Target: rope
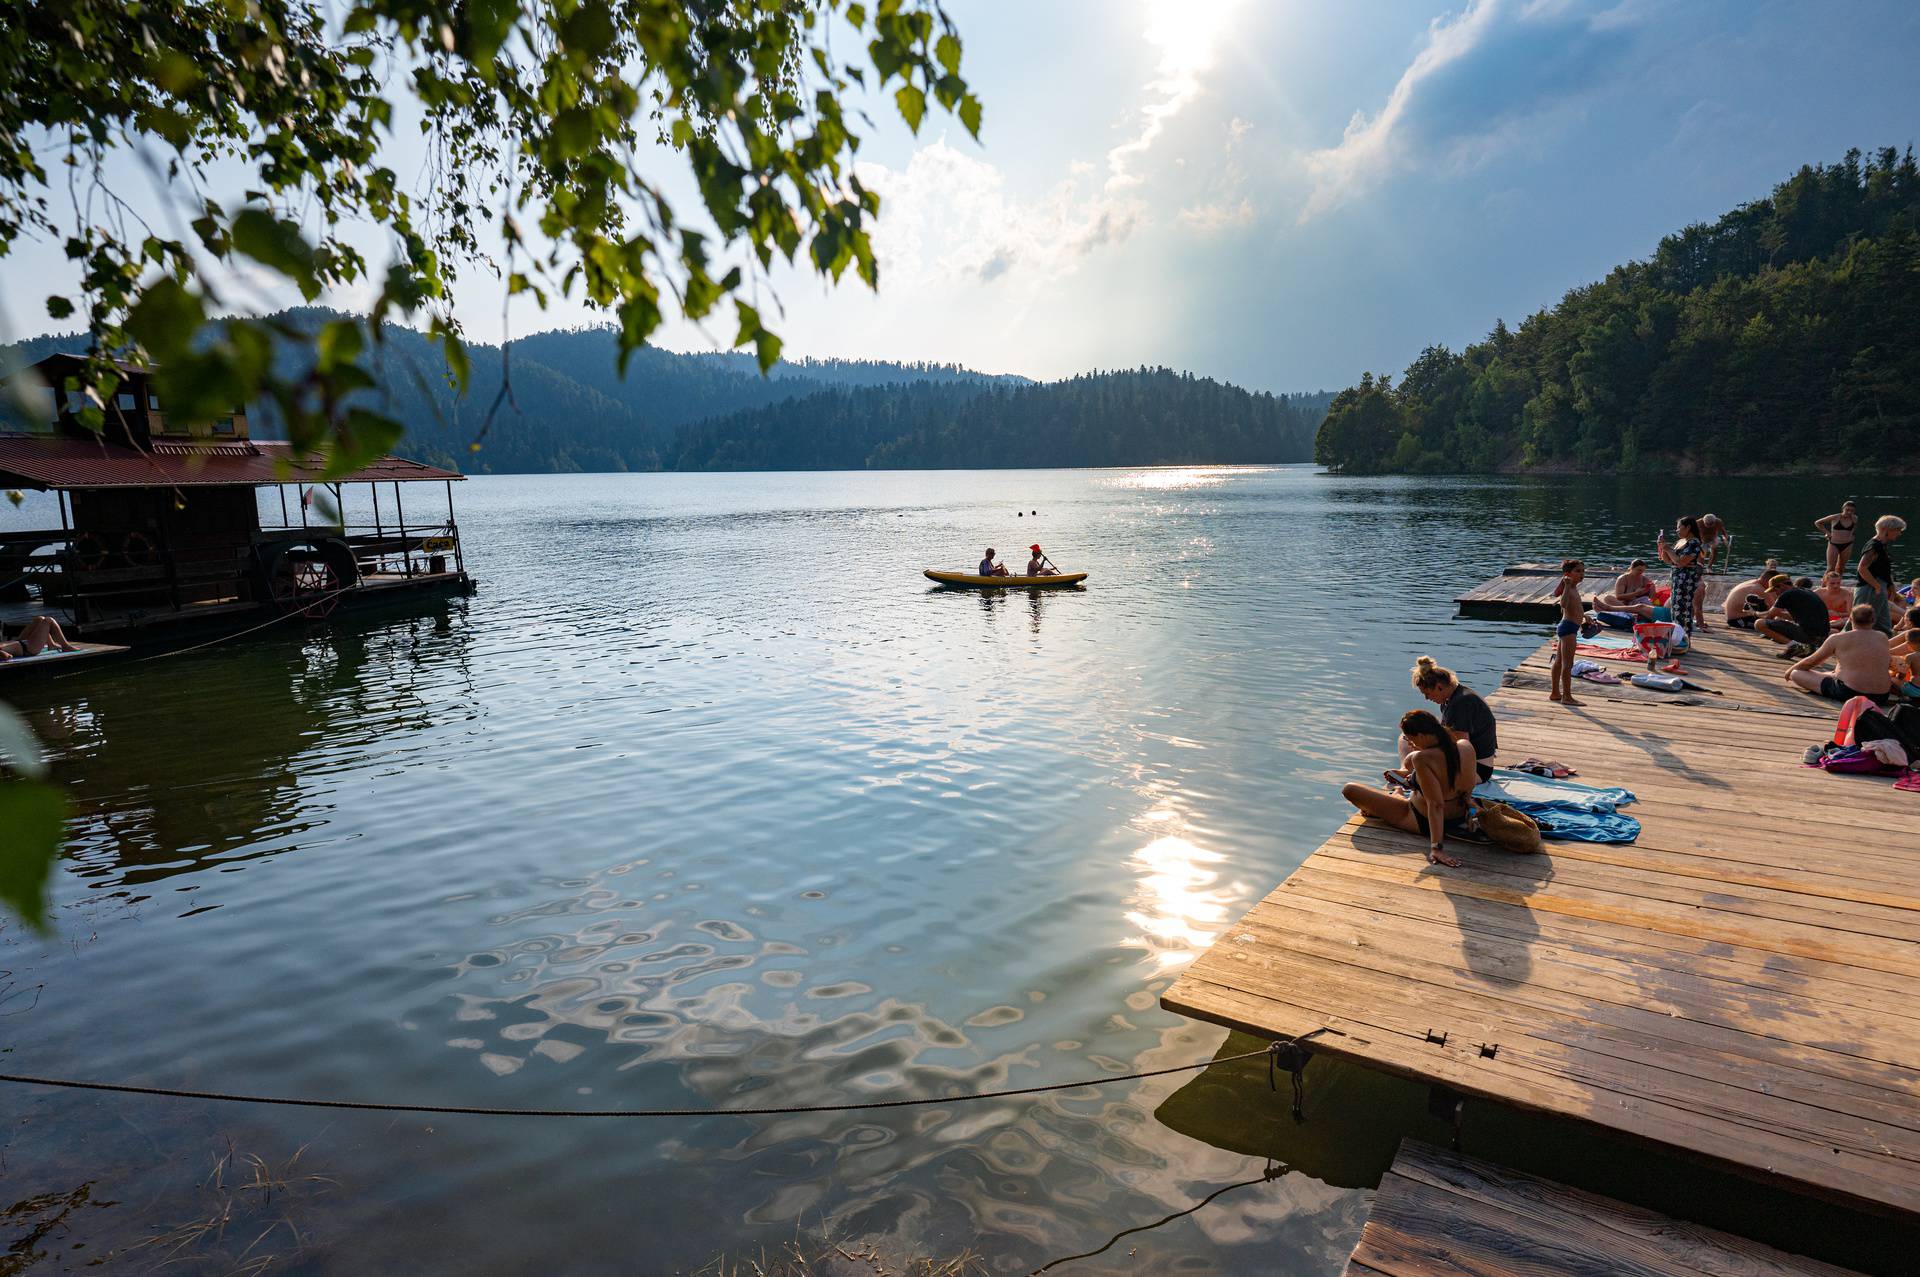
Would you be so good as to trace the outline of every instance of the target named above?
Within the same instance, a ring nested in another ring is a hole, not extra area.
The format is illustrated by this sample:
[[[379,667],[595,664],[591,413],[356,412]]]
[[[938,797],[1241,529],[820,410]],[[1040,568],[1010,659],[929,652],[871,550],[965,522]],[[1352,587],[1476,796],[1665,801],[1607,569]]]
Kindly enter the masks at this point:
[[[798,1106],[770,1106],[721,1109],[528,1109],[258,1095],[0,1073],[0,1082],[142,1096],[340,1110],[504,1117],[658,1118],[677,1117],[771,1116],[892,1109],[1024,1096],[1143,1079],[1203,1069],[1215,1065],[1268,1056],[1285,1047],[1279,1041],[1259,1050],[1193,1063],[1123,1075],[959,1095]]]

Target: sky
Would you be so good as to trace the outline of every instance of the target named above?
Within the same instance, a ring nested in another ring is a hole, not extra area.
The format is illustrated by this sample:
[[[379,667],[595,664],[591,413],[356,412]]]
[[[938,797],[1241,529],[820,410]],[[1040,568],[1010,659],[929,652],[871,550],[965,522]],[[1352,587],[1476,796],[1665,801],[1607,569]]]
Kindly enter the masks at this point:
[[[1817,5],[1730,0],[1481,0],[1451,6],[1405,0],[947,0],[965,47],[963,71],[986,107],[980,141],[931,110],[918,136],[877,103],[859,171],[883,195],[878,296],[852,278],[833,288],[800,271],[778,269],[760,297],[789,354],[936,361],[1050,379],[1098,368],[1162,364],[1268,391],[1340,388],[1368,370],[1397,372],[1427,344],[1463,345],[1652,250],[1662,235],[1759,197],[1803,164],[1837,161],[1847,149],[1920,144],[1920,4],[1853,0]],[[476,340],[595,321],[584,305],[503,308],[499,284],[473,277],[455,293],[460,319]],[[32,297],[64,270],[54,249],[27,249],[10,262],[8,295]],[[731,339],[730,320],[701,329],[670,323],[656,341],[674,349],[714,349]],[[658,152],[665,189],[691,203],[692,188]],[[7,302],[9,327],[40,328]]]

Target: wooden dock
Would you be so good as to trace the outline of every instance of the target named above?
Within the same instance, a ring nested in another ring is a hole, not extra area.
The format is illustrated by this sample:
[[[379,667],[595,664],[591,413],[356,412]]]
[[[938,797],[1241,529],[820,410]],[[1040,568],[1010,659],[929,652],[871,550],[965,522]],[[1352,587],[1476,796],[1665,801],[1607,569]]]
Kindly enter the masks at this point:
[[[1546,700],[1543,650],[1488,699],[1498,716],[1503,759],[1556,758],[1577,768],[1583,781],[1633,789],[1643,834],[1632,846],[1550,842],[1544,855],[1523,857],[1452,841],[1465,869],[1427,867],[1420,838],[1353,818],[1186,971],[1161,999],[1172,1010],[1267,1037],[1291,1037],[1322,1029],[1311,1048],[1483,1099],[1589,1123],[1789,1188],[1883,1211],[1920,1212],[1920,794],[1895,791],[1885,778],[1833,776],[1801,765],[1803,750],[1829,736],[1839,706],[1788,688],[1765,640],[1715,627],[1699,636],[1685,673],[1723,693],[1656,701],[1638,689],[1575,685],[1585,705],[1569,709]]]
[[[1345,1272],[1348,1277],[1620,1277],[1852,1277],[1846,1270],[1795,1256],[1732,1235],[1693,1225],[1408,1139],[1379,1187],[1371,1214]]]

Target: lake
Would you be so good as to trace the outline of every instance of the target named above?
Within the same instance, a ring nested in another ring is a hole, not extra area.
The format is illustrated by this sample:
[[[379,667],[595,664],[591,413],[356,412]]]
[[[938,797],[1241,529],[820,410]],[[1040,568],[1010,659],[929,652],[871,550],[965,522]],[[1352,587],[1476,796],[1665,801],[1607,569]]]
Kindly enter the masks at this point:
[[[1734,566],[1820,564],[1811,521],[1853,495],[1865,516],[1920,513],[1912,481],[1849,491],[1828,480],[1341,478],[1284,467],[1021,472],[485,477],[460,485],[456,503],[478,595],[409,614],[351,619],[5,689],[42,735],[76,810],[51,942],[0,929],[0,1070],[280,1095],[543,1108],[787,1106],[967,1092],[1132,1073],[1210,1058],[1227,1035],[1159,1010],[1156,999],[1188,960],[1343,822],[1337,786],[1387,765],[1414,655],[1429,652],[1484,692],[1545,637],[1544,627],[1455,620],[1451,597],[1511,561],[1643,556],[1676,513],[1716,509],[1736,531]],[[230,1270],[271,1256],[275,1273],[682,1272],[823,1236],[888,1263],[971,1252],[986,1271],[1025,1273],[1221,1196],[1054,1272],[1337,1274],[1358,1233],[1372,1180],[1402,1132],[1444,1136],[1419,1090],[1316,1062],[1302,1127],[1254,1064],[1009,1100],[848,1114],[582,1121],[348,1113],[7,1089],[5,1271]],[[1596,1187],[1686,1194],[1692,1171],[1495,1115],[1469,1128],[1468,1150],[1563,1171],[1577,1161]],[[1093,574],[1084,593],[969,594],[928,589],[923,566],[970,567],[989,544],[1017,567],[1036,539],[1060,566]],[[17,527],[53,517],[37,497],[0,520]]]

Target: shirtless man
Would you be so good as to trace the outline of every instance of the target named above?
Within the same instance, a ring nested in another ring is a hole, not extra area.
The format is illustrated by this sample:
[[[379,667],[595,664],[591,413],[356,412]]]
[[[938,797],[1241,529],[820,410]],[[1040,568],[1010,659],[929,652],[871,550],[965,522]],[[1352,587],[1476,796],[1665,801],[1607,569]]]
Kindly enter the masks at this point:
[[[1892,688],[1890,642],[1886,634],[1873,628],[1874,608],[1870,603],[1856,604],[1850,613],[1854,628],[1831,635],[1816,651],[1787,668],[1786,679],[1799,688],[1841,703],[1862,694],[1883,705]],[[1837,666],[1834,675],[1816,673],[1815,668],[1831,661]]]
[[[1653,593],[1654,585],[1646,573],[1645,560],[1636,558],[1630,564],[1627,570],[1615,578],[1609,591],[1596,597],[1594,604],[1596,610],[1627,612],[1643,619],[1652,619],[1654,606]]]
[[[1791,583],[1784,575],[1764,575],[1759,578],[1741,582],[1731,589],[1724,600],[1723,611],[1729,627],[1751,628],[1756,616],[1772,608],[1779,594]],[[1749,607],[1749,600],[1756,597],[1761,600],[1762,605],[1757,608]]]
[[[0,662],[33,656],[50,647],[65,652],[77,650],[66,637],[58,622],[51,617],[42,615],[28,621],[16,639],[0,641]]]
[[[1844,616],[1850,611],[1852,598],[1851,593],[1844,586],[1842,573],[1834,571],[1825,573],[1816,592],[1827,605],[1830,614]]]

